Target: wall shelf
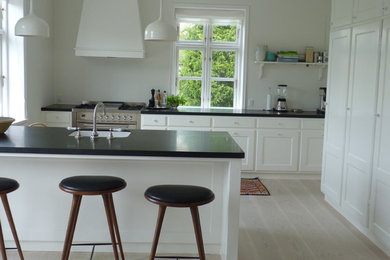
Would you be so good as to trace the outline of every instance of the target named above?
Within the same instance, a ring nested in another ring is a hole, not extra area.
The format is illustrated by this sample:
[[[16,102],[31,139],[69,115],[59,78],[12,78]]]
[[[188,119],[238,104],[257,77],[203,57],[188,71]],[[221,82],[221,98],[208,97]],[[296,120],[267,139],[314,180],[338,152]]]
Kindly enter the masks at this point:
[[[318,80],[322,81],[321,80],[323,79],[324,71],[323,71],[327,66],[329,64],[325,63],[316,63],[296,62],[280,62],[262,61],[255,61],[255,65],[256,63],[259,67],[259,69],[258,76],[260,80],[263,77],[263,73],[264,65],[280,65],[285,66],[283,65],[298,66],[302,66],[309,67],[311,66],[318,67]]]

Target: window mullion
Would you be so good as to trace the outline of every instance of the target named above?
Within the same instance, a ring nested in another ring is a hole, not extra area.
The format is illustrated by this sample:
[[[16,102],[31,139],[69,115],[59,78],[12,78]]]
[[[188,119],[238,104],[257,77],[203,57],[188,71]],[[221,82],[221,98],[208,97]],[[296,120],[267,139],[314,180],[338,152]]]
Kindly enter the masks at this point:
[[[204,71],[204,86],[202,94],[202,101],[203,99],[202,107],[206,108],[210,108],[211,90],[211,82],[210,77],[211,79],[212,54],[210,46],[211,46],[212,30],[211,24],[207,22],[206,27],[206,52],[205,50],[206,55]]]

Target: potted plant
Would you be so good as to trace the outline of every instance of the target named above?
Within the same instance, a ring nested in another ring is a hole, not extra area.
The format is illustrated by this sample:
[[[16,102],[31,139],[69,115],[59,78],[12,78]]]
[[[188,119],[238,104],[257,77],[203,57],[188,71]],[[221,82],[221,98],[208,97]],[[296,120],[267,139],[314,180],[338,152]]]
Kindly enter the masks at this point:
[[[185,104],[186,100],[182,97],[178,95],[171,95],[167,97],[167,106],[172,108],[177,109],[178,106],[181,105]]]

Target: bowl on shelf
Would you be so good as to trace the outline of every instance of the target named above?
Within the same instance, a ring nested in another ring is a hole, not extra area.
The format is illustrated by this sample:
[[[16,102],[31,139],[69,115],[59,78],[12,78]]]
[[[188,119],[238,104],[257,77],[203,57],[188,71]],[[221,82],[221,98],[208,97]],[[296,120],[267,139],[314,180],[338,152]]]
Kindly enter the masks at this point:
[[[0,117],[0,134],[3,134],[15,120],[14,118],[6,117]]]

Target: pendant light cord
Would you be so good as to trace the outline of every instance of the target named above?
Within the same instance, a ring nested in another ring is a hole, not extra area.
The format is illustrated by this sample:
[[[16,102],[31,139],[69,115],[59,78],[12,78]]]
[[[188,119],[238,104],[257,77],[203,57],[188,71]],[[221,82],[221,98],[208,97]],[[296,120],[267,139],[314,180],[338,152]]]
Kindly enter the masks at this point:
[[[30,15],[34,14],[33,13],[33,0],[30,0]]]
[[[164,1],[160,0],[160,15],[159,20],[162,20],[162,16],[163,2]]]

